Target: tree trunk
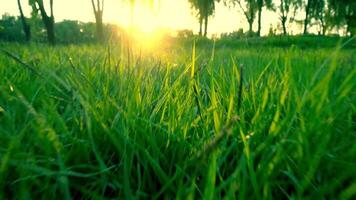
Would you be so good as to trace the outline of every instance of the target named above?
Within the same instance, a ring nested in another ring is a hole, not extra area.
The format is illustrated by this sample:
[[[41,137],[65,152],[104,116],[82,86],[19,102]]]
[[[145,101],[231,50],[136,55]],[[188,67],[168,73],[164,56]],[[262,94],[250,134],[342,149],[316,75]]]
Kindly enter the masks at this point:
[[[346,18],[347,31],[350,35],[352,37],[355,35],[356,31],[356,20],[354,20],[354,15],[350,14],[347,14],[345,18]]]
[[[261,23],[262,9],[262,5],[259,5],[258,12],[258,27],[257,36],[260,37],[261,33]]]
[[[323,36],[325,36],[326,32],[326,25],[323,18],[320,19],[321,27],[322,30],[321,31]]]
[[[54,19],[53,17],[49,17],[45,14],[44,13],[43,15],[41,11],[42,18],[42,20],[45,26],[47,34],[47,38],[50,45],[55,45],[55,36],[54,23]]]
[[[18,5],[20,13],[21,21],[23,26],[23,30],[25,34],[26,42],[30,42],[31,38],[31,32],[30,27],[26,21],[26,19],[23,13],[23,12],[20,0],[17,0]]]
[[[304,23],[304,27],[303,34],[306,35],[308,33],[307,30],[309,22],[309,18],[310,6],[310,0],[307,1],[305,16]]]
[[[101,43],[102,42],[104,41],[103,24],[103,16],[104,4],[104,0],[100,5],[100,0],[97,0],[96,6],[94,0],[92,0],[92,5],[95,17],[96,23],[96,33],[97,41]],[[131,23],[133,26],[133,20],[134,6],[133,1],[131,1]]]
[[[199,17],[199,36],[202,36],[202,27],[203,21],[203,17]]]
[[[282,16],[281,19],[283,30],[283,34],[286,35],[287,35],[287,31],[286,26],[287,17],[286,16]]]
[[[51,16],[48,16],[44,7],[43,2],[42,0],[37,0],[37,4],[38,4],[42,19],[43,22],[46,29],[48,41],[50,45],[55,45],[55,35],[54,24],[53,7],[53,0],[50,1],[50,6]]]
[[[249,19],[248,21],[249,25],[249,34],[251,34],[252,36],[253,30],[253,20]]]
[[[285,35],[289,34],[287,32],[286,24],[288,15],[288,11],[289,9],[287,4],[287,7],[285,7],[284,0],[281,0],[280,8],[281,14],[281,19],[280,17],[281,21],[283,30],[283,34]]]
[[[208,23],[208,15],[206,15],[205,18],[205,26],[204,33],[204,37],[207,37],[207,33]]]
[[[100,43],[104,41],[103,25],[103,13],[101,11],[97,11],[96,15],[95,13],[96,20],[96,24],[97,38],[98,42],[100,42]]]
[[[47,19],[46,17],[45,24],[47,32],[47,36],[49,44],[54,45],[55,45],[55,35],[54,22],[54,18],[52,17],[48,17]]]

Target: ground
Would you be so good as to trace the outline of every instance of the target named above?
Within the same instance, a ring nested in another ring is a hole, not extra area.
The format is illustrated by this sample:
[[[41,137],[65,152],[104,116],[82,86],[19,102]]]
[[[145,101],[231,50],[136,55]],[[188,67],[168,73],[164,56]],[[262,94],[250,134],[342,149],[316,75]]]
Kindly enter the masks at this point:
[[[356,194],[356,144],[355,120],[356,114],[356,60],[354,48],[345,48],[344,41],[331,47],[312,47],[294,45],[279,47],[273,45],[237,46],[208,43],[190,42],[165,49],[157,49],[153,52],[133,50],[131,55],[123,45],[112,44],[103,46],[92,45],[51,47],[39,44],[22,45],[5,43],[1,44],[0,69],[0,199],[111,199],[119,198],[237,199],[353,199]]]

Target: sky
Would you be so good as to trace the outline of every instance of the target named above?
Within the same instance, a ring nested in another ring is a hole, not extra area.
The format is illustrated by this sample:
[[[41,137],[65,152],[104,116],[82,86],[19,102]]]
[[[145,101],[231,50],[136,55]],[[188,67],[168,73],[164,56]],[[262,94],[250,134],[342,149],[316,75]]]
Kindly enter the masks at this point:
[[[145,3],[137,3],[135,7],[133,22],[135,26],[144,31],[151,31],[158,28],[175,30],[186,29],[193,30],[196,34],[199,28],[199,24],[194,12],[191,8],[188,0],[154,0],[157,2],[152,5]],[[230,8],[223,5],[223,3],[217,3],[215,14],[209,20],[208,31],[209,35],[233,32],[242,27],[244,31],[248,31],[248,23],[238,7],[234,7]],[[54,15],[57,22],[66,19],[77,20],[85,22],[95,21],[91,3],[91,0],[54,0]],[[112,23],[127,27],[131,22],[131,18],[129,0],[105,0],[104,13],[104,22],[108,23]],[[275,29],[279,21],[278,14],[273,12],[264,10],[262,20],[262,35],[268,34],[271,24]],[[0,0],[0,15],[7,13],[14,15],[19,15],[19,13],[16,0]],[[23,8],[28,17],[30,14],[30,8],[27,4],[28,0],[22,0]],[[288,27],[295,33],[301,32],[301,27],[294,25]],[[254,25],[254,30],[257,30],[257,19]],[[44,2],[49,2],[49,0],[44,0]]]

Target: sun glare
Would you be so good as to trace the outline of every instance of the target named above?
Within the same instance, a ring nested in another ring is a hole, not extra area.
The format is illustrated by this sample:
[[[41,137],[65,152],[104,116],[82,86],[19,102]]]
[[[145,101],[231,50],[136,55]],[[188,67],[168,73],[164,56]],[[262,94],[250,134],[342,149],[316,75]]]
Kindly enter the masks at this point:
[[[152,49],[158,46],[158,45],[163,39],[164,32],[160,29],[159,18],[160,17],[158,14],[159,8],[147,4],[137,3],[134,8],[133,13],[131,24],[126,27],[130,36],[136,44],[141,48],[148,49]]]
[[[159,27],[159,21],[158,8],[153,6],[147,5],[148,4],[137,3],[135,6],[133,11],[132,22],[131,26],[132,26],[142,32],[147,33],[152,33],[156,31]]]
[[[129,32],[131,40],[132,41],[134,42],[134,45],[140,49],[151,50],[158,46],[163,39],[162,35],[160,32],[153,29],[152,30],[132,29],[130,29]]]

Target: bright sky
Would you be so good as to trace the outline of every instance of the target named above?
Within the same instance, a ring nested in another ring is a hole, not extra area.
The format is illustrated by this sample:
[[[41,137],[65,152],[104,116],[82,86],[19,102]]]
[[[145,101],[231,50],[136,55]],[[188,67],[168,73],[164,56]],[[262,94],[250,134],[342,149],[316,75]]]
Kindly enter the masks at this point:
[[[134,24],[144,31],[150,31],[156,28],[166,28],[175,30],[182,29],[189,29],[197,33],[199,26],[198,22],[189,4],[188,0],[154,0],[158,2],[153,7],[148,4],[137,3],[134,16]],[[246,32],[248,29],[248,23],[238,7],[233,8],[229,8],[220,3],[216,7],[216,11],[214,16],[210,18],[209,22],[208,31],[209,35],[235,31],[242,27]],[[61,21],[67,19],[77,20],[86,22],[95,20],[91,4],[91,0],[54,0],[54,5],[55,21]],[[127,26],[131,23],[129,0],[105,0],[104,15],[104,22],[114,23],[120,25]],[[279,22],[278,14],[268,11],[264,11],[262,19],[262,34],[267,34],[271,24],[276,27]],[[19,13],[16,0],[1,0],[0,14],[9,13],[12,15],[19,15]],[[30,15],[30,8],[27,4],[28,0],[22,0],[26,16]],[[294,25],[293,28],[295,34],[301,28]],[[254,25],[254,30],[257,30],[257,20]],[[44,0],[44,2],[49,2],[49,0]]]

